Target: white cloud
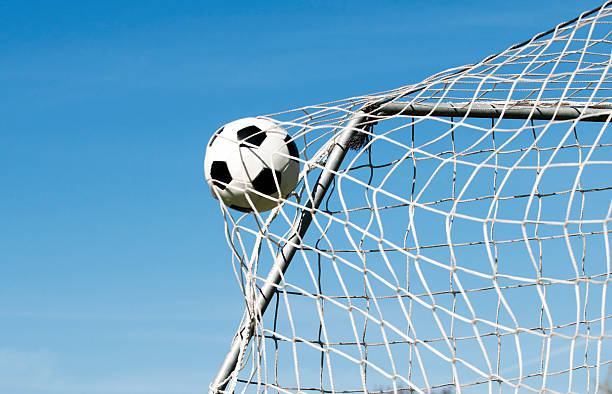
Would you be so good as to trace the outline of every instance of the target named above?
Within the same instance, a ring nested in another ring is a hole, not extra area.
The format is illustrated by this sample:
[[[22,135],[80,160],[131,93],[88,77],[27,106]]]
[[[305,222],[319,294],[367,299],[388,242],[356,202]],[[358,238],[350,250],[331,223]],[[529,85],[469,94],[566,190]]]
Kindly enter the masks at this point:
[[[52,393],[81,393],[138,394],[184,394],[201,393],[207,390],[207,386],[201,373],[195,372],[166,372],[152,371],[149,375],[132,376],[129,371],[118,371],[122,375],[86,380],[73,376],[67,371],[62,370],[59,356],[48,351],[30,351],[15,349],[0,348],[0,394],[31,393],[47,394]]]

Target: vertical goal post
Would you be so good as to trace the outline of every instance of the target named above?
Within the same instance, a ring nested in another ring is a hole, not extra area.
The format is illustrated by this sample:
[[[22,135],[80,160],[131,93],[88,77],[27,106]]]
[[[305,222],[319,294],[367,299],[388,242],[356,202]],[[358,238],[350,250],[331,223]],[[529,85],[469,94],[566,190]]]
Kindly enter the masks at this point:
[[[609,238],[612,204],[612,137],[607,129],[612,115],[611,34],[612,8],[608,3],[479,63],[434,75],[419,84],[380,93],[270,115],[301,145],[302,176],[297,191],[266,216],[258,212],[238,215],[222,205],[227,234],[246,305],[244,317],[209,392],[443,392],[517,391],[596,392],[612,363],[612,313],[606,290],[611,279]],[[296,273],[287,270],[295,256],[300,258]],[[273,316],[263,316],[270,305],[274,307]]]

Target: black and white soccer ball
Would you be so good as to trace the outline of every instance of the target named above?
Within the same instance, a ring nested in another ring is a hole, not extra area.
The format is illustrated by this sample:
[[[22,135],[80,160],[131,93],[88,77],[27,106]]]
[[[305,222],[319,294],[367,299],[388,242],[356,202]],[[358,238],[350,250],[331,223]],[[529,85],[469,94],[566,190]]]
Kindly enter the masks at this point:
[[[254,210],[261,212],[269,210],[277,206],[279,199],[287,197],[294,189],[297,183],[300,167],[297,147],[286,131],[270,120],[262,118],[245,118],[228,123],[215,132],[207,146],[204,163],[205,177],[213,196],[231,208],[244,212],[250,212]]]

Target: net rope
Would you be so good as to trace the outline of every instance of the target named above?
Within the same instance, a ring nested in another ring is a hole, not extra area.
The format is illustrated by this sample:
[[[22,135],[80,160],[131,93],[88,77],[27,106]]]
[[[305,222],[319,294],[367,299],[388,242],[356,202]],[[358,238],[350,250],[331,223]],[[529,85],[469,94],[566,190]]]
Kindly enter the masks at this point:
[[[607,128],[612,117],[611,44],[612,5],[607,4],[480,62],[438,73],[412,86],[266,115],[287,130],[299,147],[302,171],[296,191],[271,212],[238,213],[220,204],[236,275],[246,306],[238,336],[243,336],[237,366],[225,382],[227,392],[330,393],[375,392],[601,392],[612,361],[612,310],[608,288],[611,272],[610,242],[612,207],[612,135]],[[295,229],[295,225],[344,126],[359,113],[368,114],[321,205],[314,212],[312,222],[264,314],[257,313],[256,300],[274,260]],[[535,115],[540,108],[552,108],[555,113],[569,107],[579,111],[575,119],[540,120]],[[387,113],[380,109],[392,103],[431,106],[427,114]],[[497,107],[501,113],[488,119],[469,117],[470,108]],[[464,116],[437,116],[436,109],[445,105],[468,110]],[[524,119],[511,119],[504,115],[514,108],[528,109]],[[587,109],[598,109],[605,119],[595,122],[588,121]]]

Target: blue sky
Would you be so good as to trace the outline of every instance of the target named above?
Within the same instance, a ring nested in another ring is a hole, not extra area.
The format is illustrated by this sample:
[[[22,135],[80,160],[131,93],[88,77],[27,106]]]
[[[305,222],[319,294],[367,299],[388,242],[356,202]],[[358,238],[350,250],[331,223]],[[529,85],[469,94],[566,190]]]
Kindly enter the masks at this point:
[[[217,369],[244,309],[223,233],[222,216],[203,179],[202,163],[205,144],[214,130],[230,120],[397,87],[418,81],[445,68],[473,62],[599,5],[599,1],[475,1],[412,1],[268,2],[87,2],[0,1],[0,131],[0,305],[0,393],[203,393]]]

